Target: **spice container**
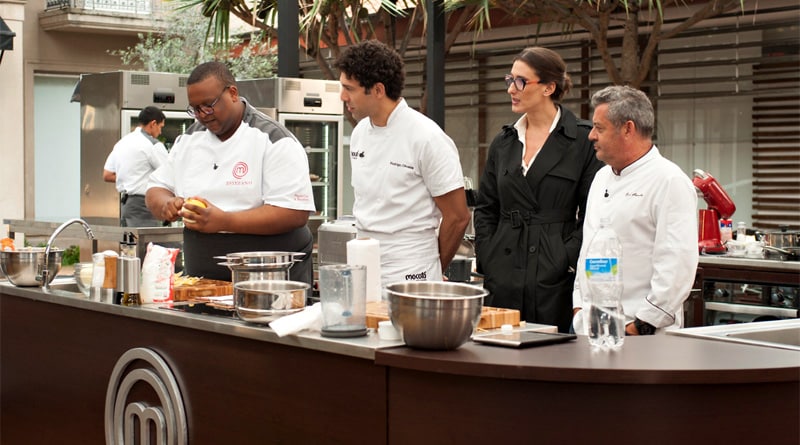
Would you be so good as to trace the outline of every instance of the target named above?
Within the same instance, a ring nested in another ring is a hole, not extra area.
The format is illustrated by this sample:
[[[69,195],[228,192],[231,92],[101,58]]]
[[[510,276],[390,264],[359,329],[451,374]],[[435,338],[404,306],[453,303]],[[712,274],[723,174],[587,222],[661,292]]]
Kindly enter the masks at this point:
[[[139,257],[119,257],[117,264],[117,284],[116,289],[119,300],[119,304],[126,306],[136,306],[141,305],[141,299],[139,293],[140,269],[140,264]]]

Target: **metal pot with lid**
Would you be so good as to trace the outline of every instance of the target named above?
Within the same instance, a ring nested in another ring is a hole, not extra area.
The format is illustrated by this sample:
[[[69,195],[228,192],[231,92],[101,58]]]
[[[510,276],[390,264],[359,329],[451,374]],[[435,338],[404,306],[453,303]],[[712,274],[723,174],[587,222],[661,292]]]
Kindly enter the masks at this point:
[[[790,230],[788,226],[781,226],[779,231],[763,232],[761,239],[765,244],[764,248],[767,258],[788,261],[797,261],[800,256],[800,231]]]
[[[232,281],[234,285],[239,282],[259,280],[281,280],[286,281],[290,280],[289,271],[295,262],[301,261],[305,254],[300,252],[260,251],[244,252],[230,253],[223,257],[217,257],[217,258],[226,260],[217,264],[226,266],[232,271]]]
[[[789,230],[788,226],[781,226],[780,230],[777,231],[765,232],[762,239],[769,246],[781,249],[797,248],[800,247],[800,231],[793,230]]]

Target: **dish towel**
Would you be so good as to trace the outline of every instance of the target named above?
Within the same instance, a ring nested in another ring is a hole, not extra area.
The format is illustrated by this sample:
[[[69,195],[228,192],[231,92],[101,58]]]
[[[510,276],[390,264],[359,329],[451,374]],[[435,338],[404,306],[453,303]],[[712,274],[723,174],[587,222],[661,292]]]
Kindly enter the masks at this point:
[[[276,320],[272,321],[269,325],[276,333],[280,337],[296,333],[306,329],[317,331],[321,331],[322,321],[321,303],[316,303],[309,307],[306,307],[303,311],[293,314],[284,316]]]

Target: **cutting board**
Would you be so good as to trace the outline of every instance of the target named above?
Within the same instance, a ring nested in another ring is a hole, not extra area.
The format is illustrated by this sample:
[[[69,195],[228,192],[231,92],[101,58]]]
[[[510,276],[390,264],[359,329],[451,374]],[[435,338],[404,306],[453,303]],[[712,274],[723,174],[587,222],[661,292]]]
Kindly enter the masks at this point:
[[[518,326],[520,322],[520,312],[517,310],[483,306],[481,316],[477,329],[492,329],[499,328],[504,324],[508,324]],[[367,327],[373,328],[377,328],[380,321],[389,320],[388,311],[388,302],[383,301],[377,302],[368,302],[366,311]]]
[[[190,301],[198,297],[232,295],[233,291],[233,287],[231,282],[225,281],[206,279],[204,278],[191,285],[174,286],[173,301]]]

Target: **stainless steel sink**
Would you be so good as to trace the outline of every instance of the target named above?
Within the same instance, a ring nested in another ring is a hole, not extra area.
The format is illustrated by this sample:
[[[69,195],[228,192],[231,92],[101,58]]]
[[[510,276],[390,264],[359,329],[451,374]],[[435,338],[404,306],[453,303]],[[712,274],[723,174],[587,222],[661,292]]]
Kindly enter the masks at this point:
[[[800,319],[781,320],[725,325],[709,326],[668,331],[669,334],[724,341],[800,351]]]
[[[763,342],[774,343],[786,345],[790,345],[800,347],[800,328],[795,328],[775,329],[760,331],[754,331],[734,333],[729,333],[727,337],[745,339]]]

